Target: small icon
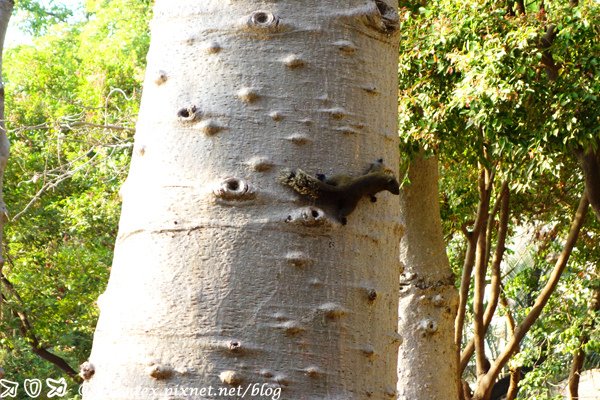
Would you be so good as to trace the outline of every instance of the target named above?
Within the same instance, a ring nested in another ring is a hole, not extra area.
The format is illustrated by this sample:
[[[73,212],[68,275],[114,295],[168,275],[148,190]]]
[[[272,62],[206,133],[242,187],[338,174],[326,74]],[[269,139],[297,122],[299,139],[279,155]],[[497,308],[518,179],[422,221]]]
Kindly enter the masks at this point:
[[[67,384],[65,378],[62,378],[58,380],[47,378],[46,383],[49,389],[50,389],[47,395],[49,398],[56,397],[62,397],[66,395],[67,389]]]
[[[37,379],[25,379],[24,382],[24,389],[27,395],[32,398],[36,398],[41,394],[42,388],[42,384],[41,380]]]
[[[16,397],[18,390],[18,386],[19,386],[18,382],[15,382],[4,379],[0,379],[0,384],[4,390],[1,394],[0,392],[0,398],[10,397],[12,398]]]

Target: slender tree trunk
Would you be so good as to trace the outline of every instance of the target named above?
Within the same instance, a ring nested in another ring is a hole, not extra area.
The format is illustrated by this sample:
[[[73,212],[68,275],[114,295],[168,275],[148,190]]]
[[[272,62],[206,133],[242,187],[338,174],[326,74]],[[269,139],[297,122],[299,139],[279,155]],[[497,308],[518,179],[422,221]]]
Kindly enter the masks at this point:
[[[586,190],[586,194],[597,219],[600,221],[600,148],[594,149],[590,148],[585,151],[582,150],[577,153],[584,177],[584,181]],[[600,145],[600,139],[596,145]]]
[[[495,204],[494,209],[498,208],[500,211],[500,217],[498,225],[498,229],[497,242],[491,267],[491,276],[489,300],[484,313],[483,332],[487,332],[496,310],[501,293],[501,264],[506,249],[505,244],[507,235],[509,218],[509,201],[510,195],[508,183],[504,182],[501,189],[501,193]],[[467,366],[469,361],[475,350],[475,338],[473,338],[465,347],[461,354],[459,371],[461,376]],[[492,219],[487,226],[495,225]],[[492,214],[496,214],[495,210]],[[491,232],[487,234],[491,236]]]
[[[583,327],[583,333],[580,338],[580,346],[573,356],[572,361],[571,368],[568,380],[568,391],[570,400],[575,400],[579,398],[579,391],[578,393],[581,370],[582,371],[586,355],[583,347],[590,341],[590,332],[593,332],[595,328],[596,314],[600,308],[600,288],[596,287],[592,292],[592,296],[588,305],[590,322]]]
[[[513,370],[511,370],[510,375],[510,383],[506,395],[506,400],[513,400],[517,397],[519,387],[518,386],[522,376],[522,367],[518,367]]]
[[[309,200],[280,182],[298,167],[310,174],[359,176],[377,158],[393,169],[398,165],[396,110],[397,15],[394,0],[287,1],[156,0],[147,72],[129,177],[122,190],[123,208],[108,289],[98,301],[101,313],[89,362],[83,368],[88,382],[84,387],[84,399],[125,399],[204,398],[201,391],[247,390],[245,398],[264,398],[256,390],[282,391],[281,399],[382,399],[395,397],[397,347],[398,245],[401,227],[398,217],[398,200],[389,193],[380,193],[376,204],[363,197],[349,216],[338,209],[347,198]],[[359,189],[355,188],[346,194],[354,196]]]
[[[3,239],[3,231],[4,225],[8,220],[8,214],[6,205],[3,196],[3,180],[9,154],[9,142],[6,134],[5,115],[5,93],[4,84],[2,80],[2,69],[4,42],[7,29],[14,5],[14,0],[0,0],[0,271],[4,263],[4,259],[2,247]]]
[[[474,340],[476,360],[476,367],[477,375],[481,376],[485,374],[489,367],[489,362],[485,354],[485,336],[486,330],[484,324],[484,295],[486,284],[486,278],[488,266],[488,258],[489,250],[487,236],[488,220],[490,216],[489,209],[493,183],[493,175],[486,167],[480,166],[484,174],[484,180],[479,185],[479,190],[482,207],[480,211],[484,222],[479,232],[475,262],[474,281],[473,311],[474,317]]]
[[[458,377],[457,354],[453,328],[457,309],[458,295],[454,285],[454,280],[445,251],[440,219],[438,200],[438,164],[435,158],[418,158],[410,164],[409,176],[411,184],[401,192],[401,207],[402,221],[406,230],[401,242],[400,257],[404,267],[401,283],[399,314],[399,332],[402,337],[402,343],[399,350],[398,381],[399,400],[425,399],[455,399],[459,396],[460,384]]]
[[[462,273],[459,296],[459,303],[456,320],[454,327],[455,333],[455,341],[457,345],[457,352],[462,346],[462,338],[467,305],[471,283],[473,270],[476,258],[476,253],[479,236],[479,232],[483,229],[486,219],[487,210],[489,206],[489,197],[486,196],[491,192],[484,190],[485,182],[485,171],[482,167],[478,180],[478,185],[481,196],[478,204],[476,218],[473,224],[473,230],[469,231],[467,225],[463,225],[463,231],[467,240],[467,247],[463,264]]]

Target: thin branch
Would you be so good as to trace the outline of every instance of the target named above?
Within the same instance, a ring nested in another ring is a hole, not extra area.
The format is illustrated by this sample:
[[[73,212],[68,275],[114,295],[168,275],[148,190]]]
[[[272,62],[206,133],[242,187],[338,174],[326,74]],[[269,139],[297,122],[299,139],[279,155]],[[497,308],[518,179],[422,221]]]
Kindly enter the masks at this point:
[[[486,399],[498,375],[510,358],[518,348],[521,341],[537,319],[538,319],[544,307],[553,293],[566,266],[577,239],[586,216],[589,204],[586,195],[583,193],[578,208],[571,224],[570,230],[565,244],[547,283],[535,301],[530,311],[523,321],[517,326],[511,339],[504,350],[492,365],[490,369],[481,379],[473,399],[480,400]]]
[[[510,384],[506,396],[505,400],[514,400],[518,392],[518,385],[521,379],[522,375],[522,367],[518,367],[511,370],[510,375]]]
[[[539,46],[542,51],[542,56],[541,61],[545,68],[547,76],[549,80],[554,81],[558,78],[560,67],[560,65],[556,63],[551,52],[551,48],[558,33],[557,27],[553,24],[549,24],[545,29],[545,34],[541,37]]]
[[[474,266],[477,241],[480,232],[487,217],[483,211],[488,207],[484,204],[490,201],[480,197],[477,213],[473,228],[466,236],[468,245],[466,250],[459,294],[459,304],[455,326],[455,341],[459,350],[461,346],[462,336],[463,329],[472,271]],[[485,187],[485,173],[482,168],[478,181],[479,187]]]
[[[568,381],[569,400],[574,400],[579,399],[579,395],[578,390],[579,386],[580,374],[582,370],[586,355],[583,349],[590,339],[590,332],[593,332],[595,328],[595,323],[596,319],[593,317],[600,308],[600,287],[595,287],[592,293],[592,296],[588,306],[589,311],[592,318],[587,326],[584,327],[584,331],[580,338],[580,343],[578,349],[573,356],[571,368]]]
[[[577,155],[584,177],[584,181],[586,190],[586,194],[598,221],[600,221],[600,139],[597,144],[599,147],[595,150],[591,147],[584,151],[583,149],[577,151]]]
[[[486,330],[484,326],[484,296],[486,283],[488,252],[487,241],[486,237],[492,186],[492,177],[488,170],[484,167],[485,185],[480,185],[480,198],[485,199],[482,203],[482,216],[484,223],[480,229],[477,244],[474,279],[474,297],[473,302],[474,324],[474,339],[476,359],[476,367],[478,376],[485,374],[489,367],[489,362],[486,357],[485,352],[485,334]]]
[[[89,122],[81,121],[72,122],[62,123],[57,126],[54,126],[47,123],[29,126],[24,126],[12,129],[11,131],[16,132],[22,132],[38,130],[46,130],[58,128],[63,130],[66,129],[70,129],[78,127],[89,127],[109,130],[126,131],[134,132],[136,128],[132,128],[120,125],[110,124],[98,124]]]
[[[105,124],[98,124],[82,121],[75,122],[66,124],[61,124],[60,127],[64,129],[65,128],[79,127],[82,126],[112,130],[117,130],[124,131],[135,132],[135,129],[119,125]]]
[[[510,203],[510,194],[508,182],[504,181],[501,188],[500,214],[497,243],[492,262],[492,271],[490,296],[490,300],[484,314],[484,320],[486,331],[491,322],[497,306],[501,287],[501,265],[506,248],[505,246],[508,230]]]
[[[10,0],[6,1],[0,1],[0,263],[3,262],[3,252],[2,245],[4,229],[4,225],[8,220],[8,216],[7,207],[4,201],[3,188],[4,190],[4,176],[9,155],[9,142],[6,134],[5,117],[5,88],[2,79],[2,67],[4,42],[9,22],[14,6],[14,1]]]
[[[93,162],[97,156],[97,154],[95,154],[85,162],[73,169],[69,169],[57,176],[53,179],[43,184],[42,186],[33,197],[26,206],[11,219],[13,222],[19,219],[23,215],[39,200],[40,200],[44,193],[56,187],[64,181],[72,177],[79,171],[85,168]],[[71,166],[76,162],[85,157],[87,157],[89,151],[68,163],[60,166],[60,170],[64,169],[67,166]],[[45,173],[46,176],[50,174],[51,171]],[[56,169],[52,171],[60,171]]]
[[[62,358],[44,348],[37,337],[26,313],[21,310],[12,310],[19,320],[20,324],[20,330],[23,337],[30,346],[33,352],[41,358],[51,363],[63,371],[69,376],[75,380],[79,380],[78,373]],[[24,303],[14,286],[3,273],[4,272],[0,271],[0,280],[9,293],[13,296],[22,307]]]
[[[514,332],[516,328],[516,323],[511,310],[507,299],[504,293],[502,292],[501,292],[499,297],[500,303],[503,307],[505,311],[505,315],[509,329],[511,335],[514,335]]]
[[[487,232],[486,236],[487,240],[487,244],[486,245],[487,249],[491,249],[492,247],[493,232],[495,227],[496,227],[494,223],[495,219],[499,212],[502,205],[502,199],[504,195],[504,185],[508,185],[504,181],[501,187],[500,192],[498,193],[494,202],[494,206],[490,212],[487,224]],[[491,252],[488,252],[488,256],[485,263],[489,263],[490,255],[491,257]]]
[[[491,270],[492,271],[491,282],[490,298],[484,314],[484,331],[487,332],[499,301],[501,285],[501,271],[500,267],[505,251],[505,244],[508,230],[509,206],[510,192],[506,180],[502,185],[500,196],[496,202],[494,210],[500,209],[500,218],[498,232],[498,240],[494,254]],[[467,345],[461,355],[460,364],[461,376],[464,371],[475,350],[475,343],[473,337]]]

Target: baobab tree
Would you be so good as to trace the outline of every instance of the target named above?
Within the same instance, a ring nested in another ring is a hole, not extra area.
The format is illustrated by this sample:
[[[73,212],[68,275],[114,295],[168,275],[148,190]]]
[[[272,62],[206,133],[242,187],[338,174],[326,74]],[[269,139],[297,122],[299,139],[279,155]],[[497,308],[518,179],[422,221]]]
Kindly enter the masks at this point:
[[[156,0],[146,78],[129,175],[122,189],[123,206],[111,275],[106,291],[98,301],[100,317],[89,362],[82,366],[85,399],[118,399],[209,398],[211,392],[250,398],[281,392],[284,399],[335,399],[392,398],[396,397],[397,323],[399,268],[398,248],[401,230],[397,193],[398,139],[396,126],[398,17],[393,0],[279,1]]]

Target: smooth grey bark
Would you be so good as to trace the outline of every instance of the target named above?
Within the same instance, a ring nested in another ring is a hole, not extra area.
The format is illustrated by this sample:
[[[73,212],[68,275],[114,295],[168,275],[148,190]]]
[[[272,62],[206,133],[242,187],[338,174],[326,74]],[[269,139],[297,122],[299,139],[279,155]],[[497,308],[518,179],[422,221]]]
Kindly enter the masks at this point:
[[[454,280],[445,251],[438,200],[438,163],[436,158],[419,155],[411,163],[409,169],[409,183],[401,192],[401,221],[405,229],[400,245],[400,259],[405,271],[401,274],[398,331],[403,340],[399,348],[398,375],[398,400],[431,399],[457,399],[459,394],[458,363],[457,350],[454,338],[454,325],[458,304],[458,295],[454,284]]]
[[[401,227],[398,218],[398,199],[384,192],[374,204],[363,198],[344,226],[336,218],[335,205],[319,207],[279,182],[283,170],[299,168],[310,173],[359,175],[379,157],[393,170],[398,164],[396,114],[397,14],[393,0],[288,1],[156,0],[147,72],[129,177],[122,190],[123,205],[112,270],[107,290],[98,301],[101,313],[89,362],[84,365],[84,399],[119,399],[212,398],[198,393],[202,389],[232,389],[258,384],[281,392],[281,399],[379,399],[396,397],[398,244]]]

